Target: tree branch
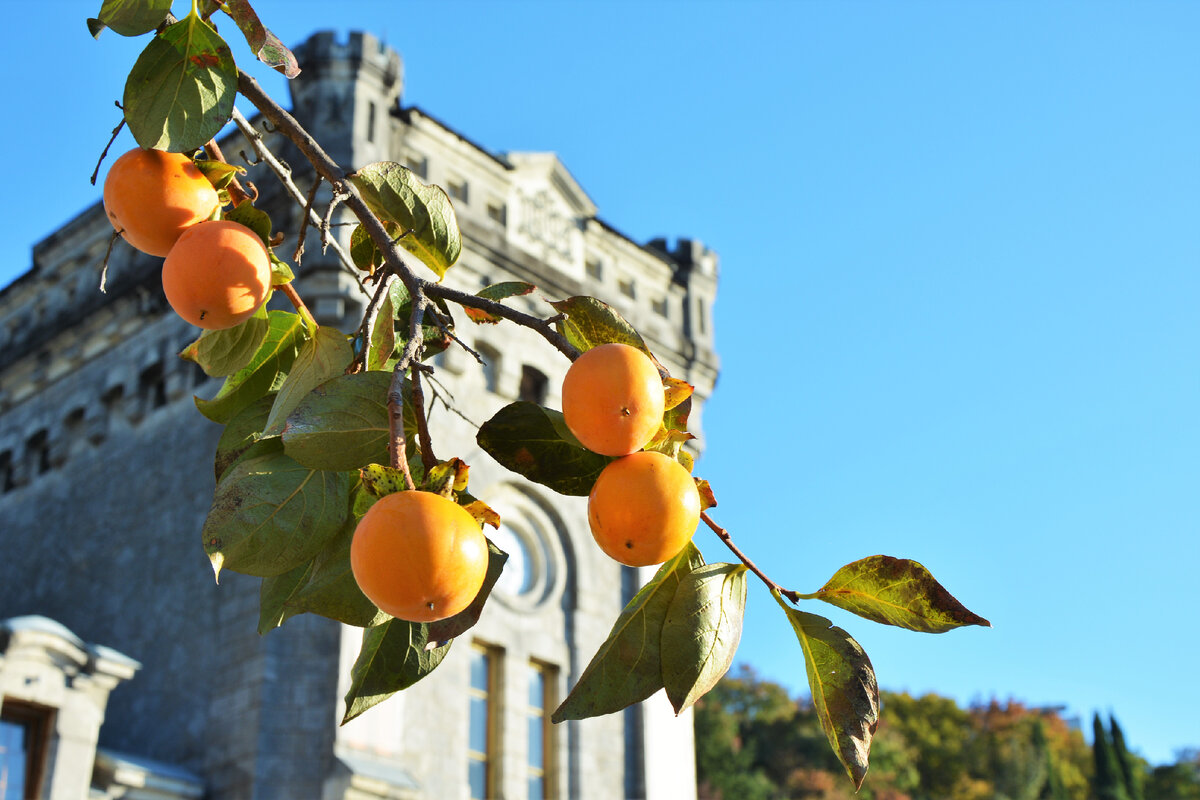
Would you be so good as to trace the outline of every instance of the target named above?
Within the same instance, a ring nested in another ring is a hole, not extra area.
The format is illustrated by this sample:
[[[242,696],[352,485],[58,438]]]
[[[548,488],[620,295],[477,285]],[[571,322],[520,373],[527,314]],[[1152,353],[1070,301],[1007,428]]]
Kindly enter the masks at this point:
[[[718,537],[745,566],[771,589],[775,590],[788,599],[794,604],[799,602],[800,596],[797,591],[785,589],[771,579],[752,561],[746,556],[734,542],[730,533],[716,523],[706,512],[702,512],[701,518]]]
[[[307,206],[306,197],[293,181],[290,170],[267,148],[264,139],[235,106],[233,113],[233,120],[256,154],[260,162],[266,163],[276,176],[285,190],[297,204],[303,207]],[[334,237],[329,240],[328,246],[332,248],[347,271],[362,285],[352,260]],[[320,225],[322,221],[314,209],[308,208],[308,220],[315,225]]]

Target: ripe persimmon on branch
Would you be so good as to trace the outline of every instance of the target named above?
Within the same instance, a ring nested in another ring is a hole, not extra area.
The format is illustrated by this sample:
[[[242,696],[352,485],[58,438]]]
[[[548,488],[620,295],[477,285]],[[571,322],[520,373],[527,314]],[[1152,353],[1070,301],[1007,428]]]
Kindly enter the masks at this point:
[[[631,324],[599,299],[577,296],[549,303],[556,313],[542,319],[503,302],[536,289],[515,280],[469,294],[440,283],[461,252],[461,236],[450,197],[396,162],[380,162],[346,170],[235,61],[208,18],[219,11],[234,20],[256,57],[292,78],[300,71],[292,54],[261,23],[248,2],[192,4],[191,13],[178,21],[155,0],[107,3],[89,25],[96,36],[106,25],[123,36],[154,34],[127,80],[121,109],[144,158],[177,160],[212,184],[194,218],[176,224],[160,254],[185,270],[168,281],[204,290],[202,304],[167,291],[173,308],[206,331],[180,354],[226,382],[212,399],[195,399],[200,414],[225,427],[215,454],[217,485],[201,538],[216,575],[229,569],[263,579],[259,632],[265,633],[299,613],[315,613],[364,629],[363,648],[346,697],[346,721],[421,679],[439,664],[453,641],[477,622],[508,557],[479,532],[501,518],[468,492],[468,464],[435,457],[422,381],[434,371],[423,360],[452,345],[483,359],[455,333],[451,303],[477,323],[507,322],[529,329],[570,360],[561,411],[522,401],[509,404],[478,428],[477,443],[499,464],[562,495],[588,497],[588,523],[601,550],[626,566],[662,566],[630,601],[552,719],[556,722],[616,712],[663,689],[678,714],[713,687],[732,663],[740,638],[749,572],[766,584],[796,633],[822,729],[856,787],[861,785],[878,716],[878,689],[871,662],[855,640],[827,619],[797,608],[804,600],[820,600],[872,621],[930,633],[989,623],[962,606],[916,561],[876,555],[845,565],[812,594],[785,589],[751,560],[707,511],[717,503],[708,482],[693,477],[688,428],[692,387],[670,375]],[[299,264],[306,227],[315,227],[368,297],[361,320],[351,335],[318,324],[293,286],[293,270],[273,252],[282,239],[215,140],[231,120],[303,212],[293,259]],[[231,274],[241,267],[224,245],[200,259],[181,252],[204,226],[263,244],[270,266],[258,283],[287,295],[297,313],[267,309],[261,295],[245,300]],[[255,106],[266,125],[294,144],[315,174],[307,195],[232,100],[238,92]],[[151,191],[129,189],[114,167],[104,189],[131,200],[130,219],[149,218],[154,199],[178,188],[165,172]],[[701,519],[736,558],[736,563],[707,563],[692,540]],[[358,222],[345,249],[330,231],[333,210],[343,203]],[[433,282],[414,273],[405,256],[413,256],[439,277]],[[323,216],[314,206],[321,181],[333,191]],[[406,570],[405,592],[395,593],[387,575]],[[164,100],[155,90],[165,78],[181,89]],[[118,215],[110,213],[119,232],[139,246]],[[396,658],[370,657],[392,648]]]

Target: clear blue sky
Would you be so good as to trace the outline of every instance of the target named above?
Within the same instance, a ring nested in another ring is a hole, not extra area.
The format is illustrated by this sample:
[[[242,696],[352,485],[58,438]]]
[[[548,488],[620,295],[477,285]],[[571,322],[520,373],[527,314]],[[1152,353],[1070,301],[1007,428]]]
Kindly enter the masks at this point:
[[[1135,748],[1157,763],[1200,741],[1199,627],[1200,424],[1200,4],[1185,2],[525,2],[258,2],[260,15],[289,44],[320,27],[373,30],[401,52],[406,64],[406,97],[492,150],[556,150],[612,225],[641,241],[657,235],[700,237],[723,257],[716,321],[724,371],[706,416],[708,452],[697,470],[712,481],[721,504],[714,514],[782,584],[813,591],[841,564],[876,552],[915,558],[994,627],[930,636],[887,629],[813,603],[863,643],[885,688],[947,694],[963,702],[1013,697],[1033,705],[1064,704],[1086,721],[1094,710],[1115,712]],[[8,45],[0,52],[10,118],[2,133],[9,173],[0,285],[28,268],[31,245],[99,196],[86,180],[118,116],[112,104],[143,41],[90,40],[83,22],[102,1],[46,0],[10,8]],[[805,686],[801,653],[769,595],[753,587],[740,658],[799,693]],[[698,540],[711,560],[722,557],[717,540],[702,532]]]

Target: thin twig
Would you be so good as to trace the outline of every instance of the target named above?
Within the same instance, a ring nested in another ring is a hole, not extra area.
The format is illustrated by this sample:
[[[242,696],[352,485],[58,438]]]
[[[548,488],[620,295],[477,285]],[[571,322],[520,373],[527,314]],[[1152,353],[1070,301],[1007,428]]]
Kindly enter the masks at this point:
[[[299,230],[297,245],[293,257],[293,259],[299,268],[305,248],[305,232],[310,219],[315,217],[313,209],[317,192],[322,182],[321,176],[315,176],[306,200]]]
[[[361,344],[361,351],[353,367],[357,371],[366,369],[371,343],[371,336],[383,299],[388,293],[391,283],[396,277],[390,273],[378,273],[378,284],[365,312],[364,317],[357,334]]]
[[[267,147],[261,136],[235,106],[233,113],[233,120],[254,151],[259,162],[264,162],[275,174],[286,191],[299,206],[306,206],[306,197],[295,184],[288,169],[274,155]],[[352,260],[335,238],[330,244],[346,271],[353,275],[360,287],[366,293]],[[321,221],[315,210],[310,210],[309,219],[313,224],[320,224]]]
[[[122,128],[125,124],[125,119],[123,115],[118,125],[113,130],[109,141],[102,152],[95,169],[90,178],[90,183],[94,186],[101,166],[117,136]],[[120,110],[121,108],[119,101],[116,105]]]
[[[771,579],[752,561],[743,553],[733,541],[731,534],[725,529],[718,525],[706,512],[702,512],[701,518],[708,526],[747,568],[758,577],[771,589],[786,597],[794,604],[799,602],[800,596],[797,591],[785,589]]]
[[[389,463],[392,468],[400,470],[403,474],[407,488],[411,491],[416,489],[407,460],[403,418],[403,394],[390,391],[388,403],[389,419]]]
[[[321,224],[321,240],[324,253],[329,244],[330,239],[329,232],[332,225],[332,217],[335,209],[340,202],[344,199],[344,195],[335,190],[327,208]]]
[[[562,335],[554,328],[552,322],[514,309],[502,303],[490,300],[440,284],[421,281],[422,285],[427,294],[467,307],[471,307],[485,311],[531,329],[540,335],[572,361],[580,355],[579,351]]]
[[[426,474],[429,474],[438,462],[433,453],[431,438],[424,406],[424,397],[421,382],[421,373],[428,367],[415,361],[411,366],[411,384],[412,398],[419,439],[422,461]]]

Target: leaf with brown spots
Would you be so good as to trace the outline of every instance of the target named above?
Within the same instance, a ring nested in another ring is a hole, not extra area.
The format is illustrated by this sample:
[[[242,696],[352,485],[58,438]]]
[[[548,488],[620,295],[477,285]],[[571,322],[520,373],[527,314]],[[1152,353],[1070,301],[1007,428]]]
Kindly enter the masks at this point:
[[[504,407],[481,427],[476,438],[479,445],[503,466],[561,494],[583,496],[588,494],[600,472],[613,459],[592,452],[583,447],[565,426],[561,413],[529,402],[519,401]]]
[[[810,599],[819,599],[870,620],[919,632],[941,633],[966,625],[991,626],[988,621],[967,609],[943,587],[924,566],[912,560],[876,555],[843,566],[818,592],[803,596]]]

